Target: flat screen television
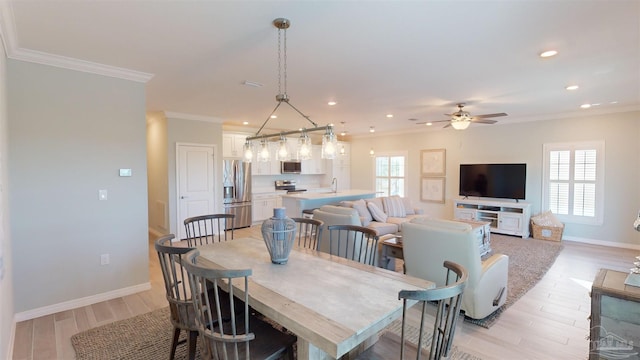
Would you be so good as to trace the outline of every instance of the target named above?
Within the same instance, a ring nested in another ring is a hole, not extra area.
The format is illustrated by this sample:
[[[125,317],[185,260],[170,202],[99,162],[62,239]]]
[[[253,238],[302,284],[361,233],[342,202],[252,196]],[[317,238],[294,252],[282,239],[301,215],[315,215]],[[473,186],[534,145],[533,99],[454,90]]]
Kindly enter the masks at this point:
[[[520,200],[525,199],[526,179],[526,164],[522,163],[513,163],[509,164],[460,164],[460,175],[459,196],[466,196],[513,199]]]

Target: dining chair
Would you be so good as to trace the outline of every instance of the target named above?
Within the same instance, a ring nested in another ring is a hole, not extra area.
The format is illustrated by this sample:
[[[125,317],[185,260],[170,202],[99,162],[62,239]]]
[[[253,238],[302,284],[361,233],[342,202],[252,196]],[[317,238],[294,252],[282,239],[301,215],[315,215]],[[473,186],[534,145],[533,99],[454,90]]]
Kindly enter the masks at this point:
[[[278,330],[269,323],[258,318],[251,314],[249,306],[249,278],[252,273],[252,269],[218,269],[210,268],[198,263],[197,259],[200,253],[197,248],[187,254],[185,265],[188,273],[190,286],[193,293],[193,305],[196,315],[196,322],[207,354],[211,355],[213,359],[232,359],[236,360],[245,359],[286,359],[293,360],[294,356],[293,346],[298,339],[294,336]],[[236,315],[228,321],[221,321],[221,314],[210,306],[214,304],[224,304],[228,304]],[[243,299],[242,311],[235,310],[234,296]],[[225,288],[228,292],[224,295],[219,288]]]
[[[454,337],[462,299],[462,295],[468,279],[468,271],[462,266],[453,262],[445,261],[444,266],[447,270],[446,285],[432,289],[420,290],[403,290],[399,292],[399,297],[403,302],[403,310],[401,334],[400,336],[389,331],[385,332],[375,344],[357,357],[356,360],[385,360],[397,358],[400,353],[400,359],[414,359],[419,360],[424,357],[430,360],[438,360],[449,356]],[[417,344],[407,341],[407,314],[409,301],[417,301],[421,310],[420,324],[417,336]],[[431,339],[430,351],[427,351],[423,345],[423,335],[425,331],[425,321],[427,309],[434,306],[435,302],[436,310]]]
[[[298,247],[311,249],[318,250],[323,228],[324,222],[320,220],[316,220],[311,218],[292,218],[298,226],[297,231],[297,240],[296,242]]]
[[[172,241],[175,237],[172,233],[158,238],[155,242],[155,250],[157,251],[166,291],[166,297],[170,305],[171,321],[174,328],[174,335],[171,350],[170,360],[174,358],[176,348],[179,344],[178,340],[181,330],[188,331],[187,339],[188,345],[189,359],[194,359],[195,355],[198,330],[195,323],[195,314],[193,310],[192,295],[189,286],[188,277],[185,267],[184,269],[185,254],[194,249],[193,248],[181,246],[173,246]],[[225,304],[221,304],[221,316],[224,321],[228,321],[232,318],[231,313],[231,308]],[[236,307],[241,306],[241,300],[235,299]]]
[[[184,264],[184,257],[186,253],[192,250],[192,248],[172,246],[171,242],[175,237],[172,233],[158,238],[155,242],[155,249],[157,252],[165,286],[166,293],[166,297],[168,301],[171,315],[171,322],[174,328],[173,342],[171,347],[170,360],[174,359],[176,349],[179,343],[178,340],[182,330],[187,331],[188,353],[188,358],[191,360],[195,359],[196,351],[196,345],[198,333],[191,298],[192,295],[188,283],[188,278]]]
[[[188,218],[184,220],[184,224],[187,238],[186,239],[189,247],[194,247],[211,243],[218,241],[226,241],[234,238],[235,218],[235,214],[210,214],[208,215],[203,215]]]
[[[365,264],[375,266],[377,262],[378,243],[379,239],[377,232],[374,230],[366,227],[355,225],[331,225],[326,228],[329,232],[329,253]]]

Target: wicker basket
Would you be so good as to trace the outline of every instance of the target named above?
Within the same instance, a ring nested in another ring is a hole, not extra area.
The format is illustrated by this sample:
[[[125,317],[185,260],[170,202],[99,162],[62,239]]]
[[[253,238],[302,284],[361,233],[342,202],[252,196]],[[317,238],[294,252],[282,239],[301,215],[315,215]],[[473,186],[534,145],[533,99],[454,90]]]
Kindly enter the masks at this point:
[[[535,239],[555,241],[561,242],[564,225],[560,227],[543,226],[537,225],[532,221],[531,223],[533,236]]]

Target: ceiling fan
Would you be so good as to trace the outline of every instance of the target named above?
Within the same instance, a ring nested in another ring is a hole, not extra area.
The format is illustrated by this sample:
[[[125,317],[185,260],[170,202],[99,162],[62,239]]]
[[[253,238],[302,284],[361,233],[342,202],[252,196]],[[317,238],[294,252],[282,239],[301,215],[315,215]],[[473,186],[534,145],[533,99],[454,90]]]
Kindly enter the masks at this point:
[[[450,122],[444,128],[451,126],[457,130],[463,130],[469,127],[471,122],[478,123],[489,124],[493,124],[497,122],[496,120],[488,119],[495,117],[507,116],[507,113],[499,113],[479,115],[472,116],[469,112],[463,110],[464,103],[457,104],[459,110],[451,114],[444,114],[451,117],[446,120],[441,120],[429,122],[420,122],[416,124],[422,124],[442,122]]]

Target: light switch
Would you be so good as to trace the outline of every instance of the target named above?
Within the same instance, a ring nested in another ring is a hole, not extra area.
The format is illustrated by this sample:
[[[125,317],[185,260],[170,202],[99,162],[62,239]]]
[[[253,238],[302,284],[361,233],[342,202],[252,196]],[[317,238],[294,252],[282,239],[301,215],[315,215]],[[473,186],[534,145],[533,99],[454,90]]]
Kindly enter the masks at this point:
[[[128,169],[119,169],[119,173],[121,177],[128,177],[132,176],[132,171],[129,167]]]
[[[101,190],[99,190],[99,200],[107,200],[107,190],[105,189]]]

